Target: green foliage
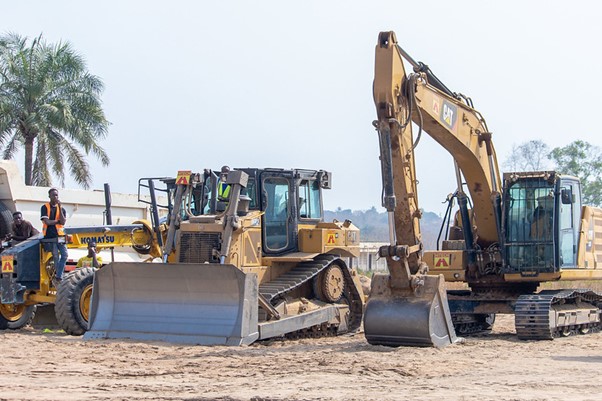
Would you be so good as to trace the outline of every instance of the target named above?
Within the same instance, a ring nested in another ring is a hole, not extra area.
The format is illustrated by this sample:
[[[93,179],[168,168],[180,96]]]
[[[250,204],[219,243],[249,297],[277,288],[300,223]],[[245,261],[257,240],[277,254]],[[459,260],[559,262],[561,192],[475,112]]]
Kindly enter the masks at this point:
[[[0,37],[0,140],[4,159],[12,159],[21,147],[25,147],[25,179],[27,185],[50,186],[55,175],[63,186],[66,168],[76,182],[85,188],[90,186],[92,179],[85,157],[91,153],[105,166],[109,164],[109,157],[97,142],[106,137],[109,124],[101,106],[100,95],[104,88],[101,80],[88,72],[83,58],[73,50],[69,43],[50,44],[45,42],[41,35],[29,43],[27,39],[15,34],[8,34]]]
[[[510,154],[503,164],[505,170],[511,172],[539,171],[547,169],[549,164],[549,148],[547,144],[540,140],[532,140],[518,145],[514,145]]]
[[[577,140],[566,146],[554,148],[551,152],[546,144],[539,140],[532,140],[513,147],[511,153],[504,163],[504,167],[510,171],[535,171],[548,169],[550,163],[544,160],[544,156],[555,165],[551,168],[562,174],[577,176],[581,181],[583,196],[583,203],[594,206],[602,206],[602,155],[599,148],[585,141]]]
[[[582,140],[577,140],[564,147],[554,148],[550,154],[550,158],[555,162],[557,171],[564,174],[573,175],[580,178],[582,186],[583,198],[584,204],[595,206],[602,206],[602,155],[600,152],[600,148]]]

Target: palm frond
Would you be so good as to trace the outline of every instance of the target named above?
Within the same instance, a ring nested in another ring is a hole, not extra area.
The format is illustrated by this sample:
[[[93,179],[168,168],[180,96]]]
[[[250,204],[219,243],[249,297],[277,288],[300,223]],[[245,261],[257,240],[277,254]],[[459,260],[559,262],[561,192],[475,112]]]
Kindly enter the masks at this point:
[[[41,34],[31,41],[16,34],[0,35],[0,144],[4,145],[4,155],[13,155],[16,149],[26,143],[35,145],[35,159],[33,163],[32,183],[48,183],[53,175],[64,183],[66,168],[80,185],[87,187],[91,184],[91,177],[85,157],[91,153],[105,165],[109,165],[109,157],[98,141],[107,137],[109,123],[103,111],[100,96],[105,88],[102,80],[87,70],[85,59],[75,51],[69,42],[47,43]],[[26,150],[26,160],[33,160],[30,145]]]
[[[18,146],[22,144],[18,135],[14,135],[10,138],[9,138],[3,151],[3,159],[6,160],[13,159],[15,155],[18,151]]]

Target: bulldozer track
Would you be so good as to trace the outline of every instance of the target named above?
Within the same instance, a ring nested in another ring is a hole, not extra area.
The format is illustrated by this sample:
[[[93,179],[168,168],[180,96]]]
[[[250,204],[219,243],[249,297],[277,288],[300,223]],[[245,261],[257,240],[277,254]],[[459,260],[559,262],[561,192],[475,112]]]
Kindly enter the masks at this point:
[[[557,290],[543,291],[537,294],[523,295],[519,297],[515,307],[515,326],[518,337],[523,340],[541,340],[545,339],[550,340],[556,337],[579,333],[584,334],[595,331],[599,331],[602,326],[599,318],[602,301],[602,295],[590,290],[574,289],[576,290]],[[551,321],[550,317],[557,305],[569,303],[574,303],[577,310],[581,301],[585,302],[591,306],[598,309],[598,317],[597,322],[592,322],[573,325],[568,325],[556,326]]]
[[[312,261],[302,262],[286,273],[274,280],[266,283],[259,286],[259,293],[269,301],[276,299],[291,291],[312,279],[329,266],[336,263],[341,265],[345,280],[345,288],[344,295],[349,304],[350,311],[348,331],[355,331],[360,327],[363,314],[363,304],[359,293],[354,285],[350,270],[342,259],[338,255],[322,254],[315,257]],[[304,338],[309,337],[313,338],[333,335],[334,328],[326,327],[320,326],[316,326],[287,334],[287,338]]]

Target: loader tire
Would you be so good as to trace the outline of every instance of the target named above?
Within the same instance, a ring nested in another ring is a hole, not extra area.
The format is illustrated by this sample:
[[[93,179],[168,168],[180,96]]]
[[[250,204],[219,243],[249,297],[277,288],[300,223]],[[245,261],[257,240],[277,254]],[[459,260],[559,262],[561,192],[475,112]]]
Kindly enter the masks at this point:
[[[36,309],[36,305],[31,305],[27,306],[23,304],[18,305],[0,304],[0,330],[16,330],[26,326],[31,323],[35,315]]]
[[[89,267],[78,268],[66,275],[59,286],[56,299],[55,312],[58,324],[67,334],[76,336],[82,335],[88,330],[89,312],[95,268]]]

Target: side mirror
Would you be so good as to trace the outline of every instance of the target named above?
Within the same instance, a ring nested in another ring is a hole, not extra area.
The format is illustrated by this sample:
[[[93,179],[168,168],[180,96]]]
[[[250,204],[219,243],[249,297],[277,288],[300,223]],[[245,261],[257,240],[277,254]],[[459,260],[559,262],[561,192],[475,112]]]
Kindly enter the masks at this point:
[[[331,189],[331,178],[332,174],[329,172],[322,170],[320,170],[319,175],[319,179],[321,188],[324,189]]]
[[[571,189],[570,189],[565,188],[561,190],[561,200],[562,204],[570,204],[574,203],[574,197],[572,193]]]

